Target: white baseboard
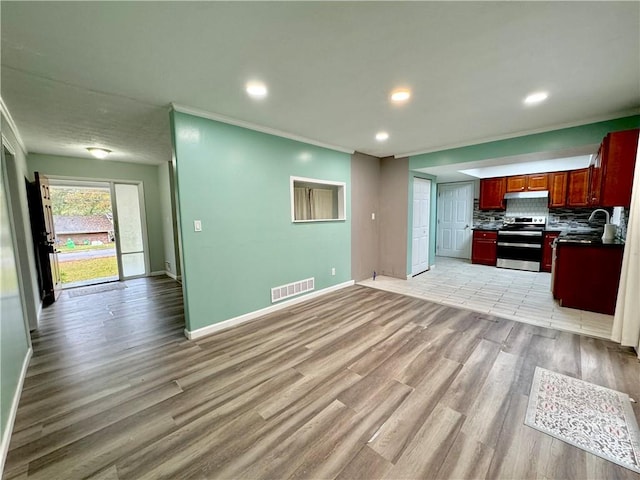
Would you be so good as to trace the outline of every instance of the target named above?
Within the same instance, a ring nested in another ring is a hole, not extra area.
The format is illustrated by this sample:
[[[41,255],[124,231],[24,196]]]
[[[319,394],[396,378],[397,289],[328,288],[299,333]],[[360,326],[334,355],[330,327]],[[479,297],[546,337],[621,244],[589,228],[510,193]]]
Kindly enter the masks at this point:
[[[16,390],[14,394],[6,428],[2,436],[0,447],[0,477],[3,471],[8,452],[11,437],[21,394],[29,363],[33,353],[33,349],[30,347],[27,352],[24,359],[20,376]]]
[[[211,325],[190,331],[185,328],[184,332],[186,337],[191,340],[196,339],[223,330],[233,327],[262,316],[291,306],[323,295],[337,290],[351,286],[355,284],[354,280],[350,280],[336,285],[288,300],[283,301],[277,304],[245,314]]]
[[[181,276],[178,276],[168,271],[165,271],[164,274],[165,274],[169,277],[179,282],[181,281]]]
[[[165,275],[166,273],[166,271],[154,271],[149,273],[149,276],[158,276]]]

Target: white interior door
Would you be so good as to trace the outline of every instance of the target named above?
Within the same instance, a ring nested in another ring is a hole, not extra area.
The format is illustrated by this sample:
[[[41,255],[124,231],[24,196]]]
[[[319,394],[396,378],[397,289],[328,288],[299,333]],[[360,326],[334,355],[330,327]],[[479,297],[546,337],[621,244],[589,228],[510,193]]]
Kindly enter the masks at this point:
[[[429,261],[428,257],[429,247],[429,227],[430,205],[431,181],[414,177],[413,186],[413,208],[412,243],[412,275],[416,275],[429,269]]]
[[[148,274],[148,258],[146,244],[146,229],[143,221],[145,217],[143,209],[143,193],[141,184],[119,183],[114,183],[112,196],[115,200],[114,211],[119,268],[121,279],[143,276]]]
[[[474,187],[473,182],[442,184],[438,185],[437,210],[437,228],[436,237],[437,255],[444,256],[469,259],[471,254],[473,210],[473,201]]]

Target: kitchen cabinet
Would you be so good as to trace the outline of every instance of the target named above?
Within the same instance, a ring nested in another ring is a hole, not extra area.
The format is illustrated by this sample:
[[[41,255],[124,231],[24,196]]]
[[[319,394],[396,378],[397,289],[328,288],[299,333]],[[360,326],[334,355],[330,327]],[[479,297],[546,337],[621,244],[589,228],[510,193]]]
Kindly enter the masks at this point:
[[[548,174],[544,173],[539,174],[533,174],[527,175],[527,191],[543,191],[548,190]]]
[[[559,232],[545,232],[543,238],[543,247],[542,258],[541,271],[551,272],[552,267],[553,247],[553,243],[558,236],[559,236]]]
[[[591,168],[585,168],[583,169],[569,171],[568,178],[568,189],[566,205],[568,206],[579,207],[589,206],[589,200],[590,174]]]
[[[521,192],[526,190],[527,186],[527,175],[519,175],[517,176],[512,176],[506,177],[506,192]]]
[[[549,174],[549,207],[563,207],[566,205],[567,197],[567,190],[568,172],[564,171],[565,172],[554,172]]]
[[[519,175],[506,177],[506,192],[542,191],[547,190],[548,188],[548,176],[545,172],[541,174]]]
[[[591,183],[590,205],[607,207],[620,206],[630,207],[630,203],[638,142],[639,129],[608,133],[601,145],[598,154],[593,158],[592,165],[593,169]]]
[[[556,247],[556,255],[552,281],[554,298],[558,299],[562,306],[612,315],[615,311],[618,287],[622,263],[623,245],[599,246],[559,243]]]
[[[494,178],[480,179],[480,188],[479,209],[484,210],[491,209],[502,210],[505,208],[504,199],[504,195],[506,191],[506,177],[498,177]]]
[[[473,234],[472,253],[472,263],[494,266],[496,265],[497,255],[496,251],[497,247],[497,231],[474,230]]]

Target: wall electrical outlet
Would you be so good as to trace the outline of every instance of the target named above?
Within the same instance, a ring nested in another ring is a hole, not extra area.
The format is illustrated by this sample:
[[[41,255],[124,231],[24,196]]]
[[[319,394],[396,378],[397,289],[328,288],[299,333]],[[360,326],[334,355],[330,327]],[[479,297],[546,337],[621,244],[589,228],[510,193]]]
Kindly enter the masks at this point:
[[[334,276],[335,276],[336,272],[336,271],[335,267],[332,267],[331,271],[331,275]]]
[[[194,220],[194,231],[197,232],[201,232],[202,230],[202,224],[201,220]]]

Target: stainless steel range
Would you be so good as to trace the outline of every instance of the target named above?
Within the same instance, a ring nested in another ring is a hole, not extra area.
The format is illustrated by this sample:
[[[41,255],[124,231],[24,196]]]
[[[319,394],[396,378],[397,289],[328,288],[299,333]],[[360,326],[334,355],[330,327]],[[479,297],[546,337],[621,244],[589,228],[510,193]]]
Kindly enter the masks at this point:
[[[505,217],[503,227],[498,231],[497,254],[497,267],[540,272],[542,258],[543,236],[546,220],[546,216],[534,216],[532,217]]]

